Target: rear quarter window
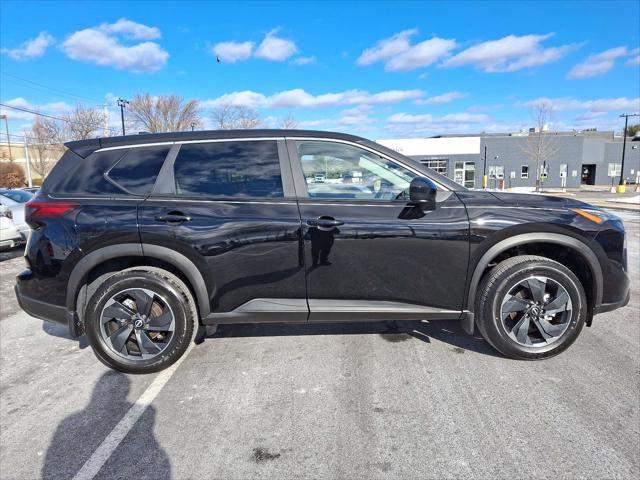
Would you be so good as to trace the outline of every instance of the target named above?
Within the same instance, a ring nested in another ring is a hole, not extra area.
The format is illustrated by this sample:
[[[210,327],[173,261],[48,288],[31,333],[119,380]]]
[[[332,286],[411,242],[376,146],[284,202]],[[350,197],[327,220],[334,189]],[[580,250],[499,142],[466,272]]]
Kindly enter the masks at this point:
[[[170,148],[169,146],[159,146],[155,147],[131,148],[108,173],[109,178],[128,191],[135,194],[142,195],[150,193],[154,185],[161,168]]]
[[[111,194],[123,194],[123,191],[105,178],[104,173],[117,163],[127,152],[127,148],[93,153],[86,158],[78,161],[76,165],[67,172],[51,190],[53,193],[70,194],[94,195]]]

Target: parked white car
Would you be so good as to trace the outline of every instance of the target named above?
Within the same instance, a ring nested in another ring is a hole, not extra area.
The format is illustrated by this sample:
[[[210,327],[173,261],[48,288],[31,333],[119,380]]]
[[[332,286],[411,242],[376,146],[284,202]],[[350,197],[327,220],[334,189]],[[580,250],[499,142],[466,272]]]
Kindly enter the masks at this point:
[[[12,248],[24,242],[24,238],[16,227],[12,220],[12,212],[6,205],[0,205],[0,250],[8,248]]]
[[[26,240],[28,236],[30,228],[28,224],[25,223],[25,203],[33,197],[32,193],[23,190],[13,189],[0,189],[0,204],[8,208],[12,214],[12,221],[15,226],[22,235],[24,240]]]

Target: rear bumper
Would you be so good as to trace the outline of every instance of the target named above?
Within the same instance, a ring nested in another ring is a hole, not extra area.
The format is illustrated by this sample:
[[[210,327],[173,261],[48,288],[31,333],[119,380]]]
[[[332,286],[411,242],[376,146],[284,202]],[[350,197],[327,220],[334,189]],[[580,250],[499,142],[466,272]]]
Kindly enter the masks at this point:
[[[21,290],[21,285],[20,276],[18,276],[16,284],[14,288],[17,300],[19,305],[25,312],[34,317],[47,321],[64,325],[68,327],[71,336],[75,338],[82,334],[81,327],[77,314],[68,310],[63,306],[56,305],[40,300],[34,298],[24,294]]]
[[[622,300],[616,302],[610,303],[604,303],[596,307],[594,314],[598,314],[612,311],[625,306],[629,303],[630,299],[630,289],[627,289],[626,294]]]
[[[67,312],[66,308],[38,300],[27,296],[21,293],[18,284],[15,288],[16,297],[21,308],[31,316],[45,320],[63,324],[67,324]]]

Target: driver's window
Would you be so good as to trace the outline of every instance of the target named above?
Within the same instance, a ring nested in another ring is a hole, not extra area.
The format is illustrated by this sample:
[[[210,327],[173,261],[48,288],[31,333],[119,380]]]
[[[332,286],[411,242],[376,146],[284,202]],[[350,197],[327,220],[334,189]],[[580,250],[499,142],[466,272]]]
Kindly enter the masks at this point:
[[[374,153],[354,146],[333,142],[298,140],[296,144],[306,182],[309,197],[321,199],[344,199],[389,200],[408,198],[408,194],[410,182],[416,175],[404,168]]]

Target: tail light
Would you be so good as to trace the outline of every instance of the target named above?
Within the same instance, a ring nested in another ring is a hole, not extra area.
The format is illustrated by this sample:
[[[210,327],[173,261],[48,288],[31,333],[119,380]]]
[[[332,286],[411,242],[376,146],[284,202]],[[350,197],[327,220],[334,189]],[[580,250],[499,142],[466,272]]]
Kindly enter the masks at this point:
[[[79,206],[79,204],[70,202],[48,201],[44,201],[33,199],[25,204],[26,212],[26,218],[29,220],[34,220],[48,218],[57,218],[65,215]]]

